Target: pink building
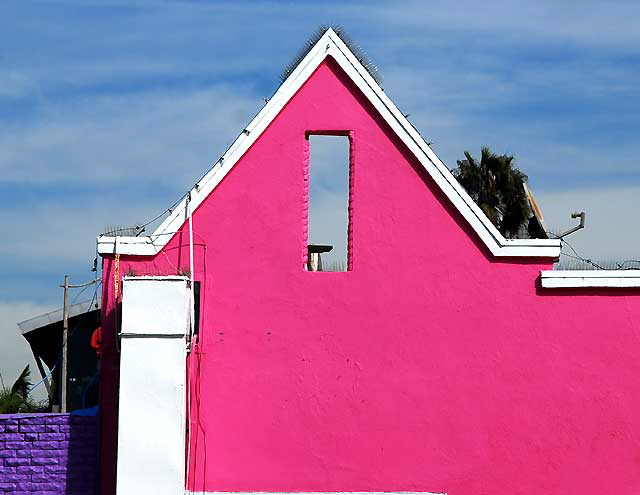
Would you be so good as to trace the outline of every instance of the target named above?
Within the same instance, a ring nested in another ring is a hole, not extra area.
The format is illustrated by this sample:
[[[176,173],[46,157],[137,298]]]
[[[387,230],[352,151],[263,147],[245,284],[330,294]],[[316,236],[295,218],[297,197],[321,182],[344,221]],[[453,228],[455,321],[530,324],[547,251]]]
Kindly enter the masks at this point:
[[[454,494],[640,494],[640,271],[553,272],[561,248],[558,240],[507,240],[495,229],[336,32],[327,30],[220,160],[150,237],[99,237],[103,259],[102,494],[120,493],[245,492],[430,492]],[[341,272],[308,271],[309,136],[316,133],[349,137],[348,271]]]

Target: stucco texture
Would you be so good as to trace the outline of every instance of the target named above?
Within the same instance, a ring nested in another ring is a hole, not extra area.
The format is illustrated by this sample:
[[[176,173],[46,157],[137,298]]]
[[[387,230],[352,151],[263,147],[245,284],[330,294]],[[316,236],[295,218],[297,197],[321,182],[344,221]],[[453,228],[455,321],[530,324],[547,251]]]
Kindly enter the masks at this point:
[[[15,495],[93,495],[97,493],[98,453],[97,430],[97,418],[65,414],[36,413],[38,414],[0,414],[0,492]]]
[[[431,491],[457,495],[511,493],[515,494],[640,493],[640,292],[631,290],[547,290],[539,287],[540,269],[551,269],[551,259],[494,259],[460,215],[339,68],[329,58],[318,69],[194,215],[195,278],[202,283],[201,331],[188,363],[192,393],[190,429],[192,466],[187,488],[199,491]],[[305,272],[308,159],[307,131],[349,131],[351,138],[350,271],[342,273]],[[114,260],[104,258],[103,303],[105,338],[102,409],[115,411],[117,396],[117,355],[115,344]],[[173,274],[189,266],[188,231],[185,226],[156,257],[121,257],[119,274]],[[102,432],[113,432],[115,415],[106,414]]]

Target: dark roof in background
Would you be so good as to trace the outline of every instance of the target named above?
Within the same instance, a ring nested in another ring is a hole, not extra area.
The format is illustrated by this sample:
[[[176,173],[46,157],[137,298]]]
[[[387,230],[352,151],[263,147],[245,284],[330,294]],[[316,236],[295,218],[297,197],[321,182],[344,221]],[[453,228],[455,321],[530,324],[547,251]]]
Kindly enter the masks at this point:
[[[40,315],[18,323],[17,324],[23,335],[34,330],[56,323],[61,322],[63,318],[63,308],[59,308],[59,309]],[[98,298],[74,304],[69,307],[69,318],[101,308],[101,299],[99,296]]]

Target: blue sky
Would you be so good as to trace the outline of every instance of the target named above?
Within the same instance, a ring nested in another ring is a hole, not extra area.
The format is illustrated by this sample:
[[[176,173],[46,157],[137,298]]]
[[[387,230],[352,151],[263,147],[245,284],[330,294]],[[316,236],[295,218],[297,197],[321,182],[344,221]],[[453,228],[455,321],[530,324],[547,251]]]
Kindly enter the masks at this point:
[[[109,225],[127,225],[145,221],[175,201],[219,156],[277,87],[280,73],[313,31],[322,23],[341,24],[379,67],[385,89],[451,169],[466,149],[478,155],[481,145],[516,156],[518,165],[527,173],[550,227],[561,230],[574,225],[568,214],[575,210],[587,210],[587,229],[572,236],[573,245],[587,258],[640,258],[640,236],[637,217],[640,192],[640,29],[640,3],[633,1],[602,2],[498,1],[335,2],[70,0],[33,2],[5,0],[0,5],[0,217],[6,239],[0,246],[0,330],[4,343],[0,372],[10,375],[28,355],[16,336],[15,322],[60,305],[62,294],[57,287],[66,272],[78,283],[90,279],[96,234]]]

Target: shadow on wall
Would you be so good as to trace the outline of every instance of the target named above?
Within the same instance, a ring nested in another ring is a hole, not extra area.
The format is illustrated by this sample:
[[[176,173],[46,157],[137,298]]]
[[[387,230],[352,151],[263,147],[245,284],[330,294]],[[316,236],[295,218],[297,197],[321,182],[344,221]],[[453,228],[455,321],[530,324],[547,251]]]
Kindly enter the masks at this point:
[[[24,494],[35,493],[93,495],[98,493],[98,452],[97,417],[66,414],[15,414],[13,415],[0,415],[0,492],[19,492]]]
[[[80,416],[71,414],[69,424],[69,445],[66,469],[66,493],[94,495],[98,493],[98,422],[96,416]]]

